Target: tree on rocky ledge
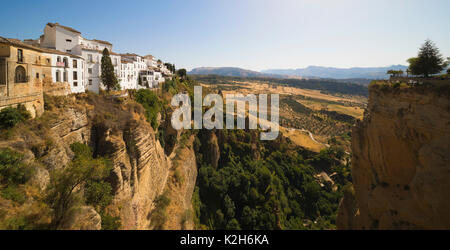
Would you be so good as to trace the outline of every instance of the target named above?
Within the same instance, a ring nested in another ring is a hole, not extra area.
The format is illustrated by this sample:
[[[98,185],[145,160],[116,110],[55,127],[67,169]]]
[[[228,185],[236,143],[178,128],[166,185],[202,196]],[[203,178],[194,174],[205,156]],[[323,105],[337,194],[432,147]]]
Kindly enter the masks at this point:
[[[186,69],[180,69],[176,71],[176,73],[181,79],[185,79],[187,75],[187,73]]]
[[[428,77],[433,74],[441,73],[447,66],[447,62],[446,62],[433,42],[427,39],[420,49],[417,57],[412,58],[408,59],[409,64],[410,64],[409,68],[410,72],[414,75],[422,75]]]
[[[101,79],[102,83],[106,86],[108,92],[111,90],[116,90],[120,89],[117,78],[114,72],[114,67],[112,63],[108,49],[104,48],[103,53],[101,61]]]

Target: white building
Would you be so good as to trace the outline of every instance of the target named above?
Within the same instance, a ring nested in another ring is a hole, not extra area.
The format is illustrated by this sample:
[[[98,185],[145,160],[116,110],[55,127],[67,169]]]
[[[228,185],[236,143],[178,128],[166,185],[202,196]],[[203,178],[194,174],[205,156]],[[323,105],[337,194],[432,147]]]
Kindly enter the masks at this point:
[[[122,89],[134,89],[145,88],[142,82],[142,77],[140,82],[139,80],[140,72],[147,70],[148,67],[144,59],[140,56],[136,54],[121,54],[121,70],[119,76],[119,81]]]
[[[98,93],[100,88],[104,89],[104,87],[101,83],[100,79],[101,71],[101,63],[102,53],[105,48],[109,51],[111,59],[115,69],[116,76],[119,77],[121,60],[120,55],[112,52],[112,44],[106,41],[94,39],[90,40],[82,37],[80,32],[67,26],[63,26],[57,23],[48,23],[44,29],[44,35],[40,37],[39,43],[41,47],[55,49],[59,51],[68,53],[82,57],[85,61],[85,65],[83,65],[83,70],[82,76],[85,89],[91,91]]]
[[[160,83],[165,79],[162,76],[161,72],[156,71],[154,68],[150,68],[150,67],[146,70],[144,70],[140,72],[141,82],[144,87],[149,88],[158,88]]]
[[[147,55],[143,57],[144,60],[148,67],[154,67],[156,68],[158,66],[157,61],[155,57],[151,55]]]
[[[100,89],[106,88],[100,83],[102,50],[108,49],[121,89],[133,89],[144,88],[148,86],[151,88],[156,87],[166,79],[162,76],[171,74],[161,61],[150,55],[142,57],[136,54],[117,54],[112,52],[113,46],[110,42],[94,39],[90,40],[82,37],[80,32],[72,28],[55,23],[47,23],[44,29],[44,33],[39,39],[28,41],[31,43],[37,43],[40,47],[54,49],[65,53],[69,53],[75,56],[67,59],[69,61],[67,65],[62,61],[56,60],[57,66],[55,69],[55,75],[60,74],[62,78],[67,77],[71,85],[74,92],[82,92],[81,84],[87,90],[98,93]],[[74,64],[78,67],[69,71],[73,66],[77,55],[85,61],[77,64]],[[78,68],[81,63],[81,69]],[[60,60],[64,60],[62,56]],[[142,81],[145,80],[145,85]]]
[[[85,71],[86,89],[93,92],[98,93],[100,88],[105,89],[105,87],[101,82],[100,75],[101,77],[101,60],[103,55],[103,51],[92,49],[83,48],[81,56],[85,59],[86,63]],[[121,57],[117,54],[110,51],[110,55],[112,63],[113,64],[115,73],[119,80],[119,75],[121,67]]]
[[[71,92],[74,93],[81,93],[85,92],[84,71],[85,64],[83,58],[78,56],[72,55],[67,53],[63,53],[55,50],[52,51],[46,50],[47,51],[43,54],[51,57],[51,66],[52,78],[54,82],[67,82],[70,84]]]

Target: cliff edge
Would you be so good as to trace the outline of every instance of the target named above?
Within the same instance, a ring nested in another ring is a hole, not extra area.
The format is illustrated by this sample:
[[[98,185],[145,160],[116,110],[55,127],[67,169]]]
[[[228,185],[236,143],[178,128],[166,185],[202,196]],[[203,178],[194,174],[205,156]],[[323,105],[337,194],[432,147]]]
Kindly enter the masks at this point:
[[[392,84],[383,82],[372,84],[369,89],[369,100],[368,107],[363,120],[358,122],[353,129],[352,138],[352,165],[353,189],[345,193],[338,212],[337,225],[339,229],[450,229],[450,202],[449,197],[450,181],[450,83],[443,83],[436,85],[409,86],[405,84]]]

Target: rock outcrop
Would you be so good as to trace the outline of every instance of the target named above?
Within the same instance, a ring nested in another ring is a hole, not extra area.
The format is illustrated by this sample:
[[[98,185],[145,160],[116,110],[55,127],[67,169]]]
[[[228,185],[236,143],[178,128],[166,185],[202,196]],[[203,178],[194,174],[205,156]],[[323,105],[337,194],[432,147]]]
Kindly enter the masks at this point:
[[[179,148],[171,161],[171,175],[170,182],[168,182],[166,191],[169,193],[170,204],[167,208],[167,220],[163,229],[176,230],[184,229],[189,230],[194,230],[194,223],[192,202],[191,202],[196,182],[197,176],[196,156],[193,147],[194,136],[191,136],[188,140],[183,148]]]
[[[448,84],[439,86],[423,86],[394,88],[390,86],[375,85],[370,87],[370,93],[368,109],[363,120],[354,127],[352,135],[352,172],[354,191],[354,195],[350,192],[346,193],[340,205],[337,223],[339,229],[450,229],[450,202],[448,193],[450,189],[450,108],[449,88]]]
[[[132,125],[124,131],[113,131],[109,129],[106,131],[100,144],[105,145],[110,145],[111,152],[107,152],[113,162],[113,169],[112,182],[115,195],[113,206],[117,209],[122,221],[122,225],[123,229],[149,229],[149,215],[154,207],[154,201],[163,191],[166,184],[169,171],[168,160],[160,143],[155,140],[155,134],[149,123],[137,122]]]
[[[101,217],[92,206],[83,206],[73,210],[69,216],[66,222],[62,225],[62,229],[69,230],[101,230]]]
[[[80,95],[50,100],[51,110],[45,117],[46,121],[34,121],[37,128],[9,141],[0,141],[0,147],[11,147],[23,153],[28,163],[39,162],[39,167],[31,180],[40,190],[44,190],[50,179],[50,172],[55,169],[62,168],[70,162],[74,155],[70,148],[71,143],[78,142],[90,145],[93,150],[95,156],[103,156],[111,160],[113,167],[109,180],[114,192],[112,204],[106,208],[111,215],[120,217],[122,229],[151,229],[151,213],[155,208],[155,200],[167,189],[170,178],[174,178],[171,168],[172,163],[159,142],[155,137],[155,132],[146,120],[141,106],[129,100],[123,101],[110,100],[101,96]],[[179,170],[184,182],[182,190],[175,190],[173,195],[181,201],[180,214],[171,214],[178,218],[182,218],[186,210],[192,209],[190,204],[197,174],[196,163],[191,140],[190,145],[191,150],[186,154],[186,160],[180,166]],[[65,229],[101,229],[101,216],[91,207],[83,206],[76,209],[64,226]],[[171,229],[179,229],[183,226],[179,223]]]

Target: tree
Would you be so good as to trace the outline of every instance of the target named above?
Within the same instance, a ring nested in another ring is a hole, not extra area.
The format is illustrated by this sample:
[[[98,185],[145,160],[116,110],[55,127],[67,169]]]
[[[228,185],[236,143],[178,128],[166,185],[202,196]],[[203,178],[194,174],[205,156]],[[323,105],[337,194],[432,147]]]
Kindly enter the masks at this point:
[[[135,97],[137,102],[141,104],[144,107],[145,111],[145,115],[147,119],[151,124],[154,130],[158,127],[158,123],[157,118],[159,112],[161,108],[161,104],[156,94],[150,90],[148,89],[141,89],[136,92]]]
[[[450,65],[450,57],[447,57],[447,67],[448,65],[449,63]],[[447,71],[447,75],[450,75],[450,68],[448,68]]]
[[[120,89],[117,78],[114,72],[114,67],[112,63],[108,49],[104,48],[103,53],[101,61],[101,79],[102,83],[106,86],[108,92],[111,90],[116,90]]]
[[[17,123],[24,121],[30,118],[31,117],[30,113],[26,110],[25,106],[19,104],[17,108],[9,107],[5,108],[0,111],[0,129],[6,129],[14,127]]]
[[[387,73],[388,74],[392,75],[390,76],[393,77],[404,75],[402,74],[405,73],[401,70],[388,70]]]
[[[186,69],[180,69],[176,71],[177,75],[181,78],[183,79],[187,76],[187,72]]]
[[[166,63],[164,64],[168,70],[172,73],[175,73],[175,65],[170,63]]]
[[[80,143],[75,143],[70,146],[75,155],[72,161],[64,168],[54,170],[51,174],[50,182],[47,188],[47,194],[45,198],[46,202],[53,211],[53,215],[50,227],[52,229],[59,229],[61,225],[68,216],[72,208],[74,208],[81,199],[82,201],[82,188],[86,182],[97,180],[102,180],[108,176],[111,170],[111,168],[106,159],[92,157],[92,152],[88,146]],[[110,189],[103,187],[103,186],[94,190],[88,186],[86,191],[91,194],[87,196],[88,201],[94,197],[98,199],[100,203],[97,205],[104,205],[106,200],[110,199],[109,197],[103,198],[100,194],[105,194],[105,189],[110,192]]]
[[[430,75],[440,73],[447,65],[444,59],[440,53],[439,50],[432,41],[426,40],[425,42],[419,50],[418,56],[413,58],[408,59],[409,64],[410,64],[409,68],[410,72],[414,75],[423,75],[428,78]]]

